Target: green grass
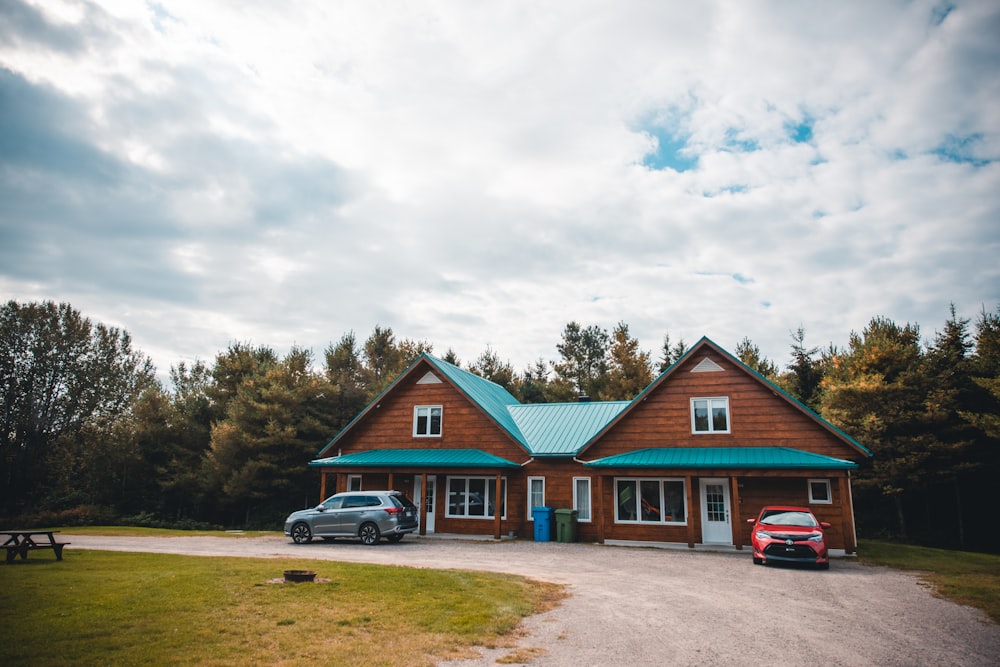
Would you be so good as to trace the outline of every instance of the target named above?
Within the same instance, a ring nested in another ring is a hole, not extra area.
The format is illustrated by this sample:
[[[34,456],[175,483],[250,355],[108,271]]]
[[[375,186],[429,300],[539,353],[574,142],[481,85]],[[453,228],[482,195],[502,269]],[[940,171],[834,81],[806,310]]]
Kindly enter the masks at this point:
[[[42,528],[37,530],[58,530],[64,533],[87,535],[118,536],[144,536],[167,537],[212,536],[241,537],[256,537],[282,534],[281,530],[269,531],[238,531],[216,530],[184,530],[130,526],[71,526],[59,528]]]
[[[936,594],[961,604],[973,606],[983,610],[994,622],[1000,623],[1000,556],[987,554],[946,550],[872,540],[861,540],[858,551],[861,562],[872,565],[881,565],[903,570],[918,571],[926,581],[932,584]]]
[[[67,550],[61,563],[44,553],[0,568],[0,622],[4,630],[4,665],[128,664],[133,665],[431,665],[443,657],[469,656],[470,646],[507,646],[522,617],[550,608],[564,595],[560,587],[506,575],[288,559],[221,558]],[[287,569],[315,570],[320,583],[273,583]]]

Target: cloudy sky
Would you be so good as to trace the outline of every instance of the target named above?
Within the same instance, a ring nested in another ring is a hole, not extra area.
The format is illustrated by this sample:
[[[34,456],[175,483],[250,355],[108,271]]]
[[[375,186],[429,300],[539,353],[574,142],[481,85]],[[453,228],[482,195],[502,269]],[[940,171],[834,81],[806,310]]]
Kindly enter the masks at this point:
[[[787,363],[791,331],[804,325],[809,345],[842,344],[876,315],[920,324],[926,339],[944,324],[952,301],[966,318],[1000,306],[1000,5],[995,0],[876,2],[519,2],[360,2],[3,0],[0,4],[0,298],[67,301],[91,319],[126,328],[163,373],[179,361],[210,360],[234,340],[270,346],[283,355],[293,343],[321,352],[350,330],[363,341],[378,324],[471,362],[488,346],[521,370],[538,358],[555,359],[562,329],[571,320],[608,329],[622,320],[656,358],[665,334],[692,343],[705,334],[731,351],[745,335],[781,366]]]

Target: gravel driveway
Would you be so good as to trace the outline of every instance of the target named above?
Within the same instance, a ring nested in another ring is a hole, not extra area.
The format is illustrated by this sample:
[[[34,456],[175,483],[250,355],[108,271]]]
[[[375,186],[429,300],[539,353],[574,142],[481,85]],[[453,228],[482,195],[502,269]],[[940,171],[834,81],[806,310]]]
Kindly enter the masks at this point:
[[[105,537],[62,534],[72,549],[134,551],[214,556],[284,557],[506,572],[567,585],[570,595],[558,609],[526,619],[520,649],[543,649],[529,664],[540,667],[550,665],[716,665],[791,664],[936,666],[947,665],[1000,665],[1000,626],[991,623],[982,612],[934,597],[915,575],[861,565],[853,559],[834,559],[829,571],[754,566],[747,551],[727,553],[519,541],[489,542],[409,536],[398,544],[368,547],[349,541],[296,545],[284,537],[238,538],[216,537]],[[447,667],[492,665],[512,649],[486,650],[480,660],[448,662]]]

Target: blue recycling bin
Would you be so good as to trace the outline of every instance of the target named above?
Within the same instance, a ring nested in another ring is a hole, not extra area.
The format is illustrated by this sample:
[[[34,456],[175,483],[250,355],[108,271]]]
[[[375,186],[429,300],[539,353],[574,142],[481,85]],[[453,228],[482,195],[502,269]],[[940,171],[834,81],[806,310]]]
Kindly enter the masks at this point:
[[[554,508],[545,506],[535,506],[532,511],[534,522],[534,540],[540,542],[547,542],[551,540],[551,530]]]

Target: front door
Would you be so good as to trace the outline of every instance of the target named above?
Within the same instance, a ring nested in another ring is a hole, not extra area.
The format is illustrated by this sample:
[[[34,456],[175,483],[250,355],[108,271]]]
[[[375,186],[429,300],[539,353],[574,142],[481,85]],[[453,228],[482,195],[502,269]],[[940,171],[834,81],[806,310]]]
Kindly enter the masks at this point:
[[[426,504],[425,534],[429,534],[434,533],[435,526],[434,513],[435,503],[436,477],[432,475],[427,476],[427,489],[421,489],[421,483],[422,477],[419,475],[414,475],[414,481],[415,487],[414,500],[419,509],[422,504]]]
[[[728,483],[726,479],[703,479],[700,482],[702,530],[702,544],[732,544],[731,514]]]

